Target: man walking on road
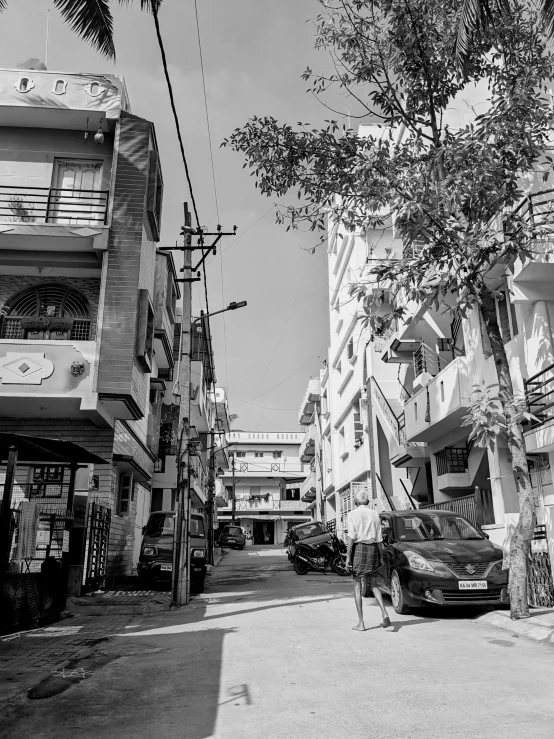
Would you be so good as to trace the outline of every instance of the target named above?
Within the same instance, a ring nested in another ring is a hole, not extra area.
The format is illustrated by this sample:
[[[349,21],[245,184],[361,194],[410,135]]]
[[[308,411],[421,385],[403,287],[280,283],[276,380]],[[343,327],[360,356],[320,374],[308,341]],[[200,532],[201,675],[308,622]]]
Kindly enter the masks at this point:
[[[364,631],[365,627],[363,618],[362,595],[362,578],[366,577],[382,612],[382,625],[385,629],[391,625],[383,600],[382,594],[376,583],[376,573],[382,561],[382,537],[379,514],[368,507],[369,499],[366,492],[360,491],[355,496],[356,509],[349,513],[347,519],[347,566],[351,569],[354,583],[354,596],[359,622],[352,630]]]

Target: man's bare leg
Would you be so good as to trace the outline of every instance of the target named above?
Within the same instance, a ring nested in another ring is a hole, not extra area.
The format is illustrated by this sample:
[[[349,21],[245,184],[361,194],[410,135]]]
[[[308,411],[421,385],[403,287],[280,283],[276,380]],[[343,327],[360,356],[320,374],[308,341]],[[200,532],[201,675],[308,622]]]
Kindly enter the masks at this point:
[[[376,584],[376,579],[372,577],[370,581],[370,586],[372,590],[374,596],[381,610],[383,620],[383,624],[390,625],[390,620],[386,608],[384,604],[382,593],[380,589]]]
[[[354,595],[355,603],[358,615],[358,624],[352,629],[359,631],[365,631],[365,627],[363,617],[362,595],[361,590],[361,577],[353,576],[354,591]]]

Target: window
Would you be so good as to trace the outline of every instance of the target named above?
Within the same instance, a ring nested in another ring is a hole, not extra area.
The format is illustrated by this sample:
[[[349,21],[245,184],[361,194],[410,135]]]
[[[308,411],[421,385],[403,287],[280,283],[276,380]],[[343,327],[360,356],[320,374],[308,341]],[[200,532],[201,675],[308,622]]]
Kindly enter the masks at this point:
[[[130,509],[130,505],[133,500],[133,478],[132,474],[126,473],[120,473],[118,481],[117,511],[119,515],[127,515]]]
[[[276,459],[280,459],[282,456],[282,452],[280,451],[273,451],[273,458]]]
[[[152,149],[149,153],[148,186],[146,208],[147,218],[152,238],[155,242],[160,240],[161,217],[163,193],[163,182],[160,165],[158,152]]]
[[[65,94],[67,86],[67,82],[62,79],[57,79],[54,83],[52,90],[53,93],[57,95],[61,95]]]
[[[30,488],[30,497],[40,497],[45,498],[54,497],[61,498],[64,491],[63,483],[64,479],[64,466],[59,466],[41,465],[33,467],[32,480]],[[67,495],[67,487],[65,490]]]
[[[136,348],[136,356],[144,371],[148,373],[151,372],[152,366],[154,327],[154,311],[150,299],[148,290],[144,289],[139,289],[138,314]]]
[[[24,76],[19,79],[14,85],[16,90],[22,93],[26,93],[33,89],[35,85],[33,80],[28,77]]]
[[[468,468],[468,453],[466,447],[458,448],[447,447],[435,454],[437,466],[437,475],[442,475],[451,473],[456,474],[464,473]]]
[[[353,358],[354,354],[354,340],[352,336],[348,341],[347,346],[347,357],[350,361]]]
[[[264,456],[264,453],[262,452],[254,452],[254,456],[259,458]]]
[[[300,491],[299,487],[294,489],[287,489],[285,493],[285,500],[289,501],[290,500],[300,500]]]
[[[501,296],[496,298],[497,317],[503,342],[506,343],[518,334],[518,328],[515,307],[510,299],[510,293],[506,286],[501,291]]]
[[[243,451],[237,451],[236,454],[236,456],[240,458],[244,458],[246,455],[247,454]]]
[[[1,319],[0,336],[6,339],[49,340],[66,340],[89,341],[91,332],[91,315],[87,300],[78,292],[64,285],[54,284],[47,284],[26,289],[8,300],[6,305],[7,315]]]

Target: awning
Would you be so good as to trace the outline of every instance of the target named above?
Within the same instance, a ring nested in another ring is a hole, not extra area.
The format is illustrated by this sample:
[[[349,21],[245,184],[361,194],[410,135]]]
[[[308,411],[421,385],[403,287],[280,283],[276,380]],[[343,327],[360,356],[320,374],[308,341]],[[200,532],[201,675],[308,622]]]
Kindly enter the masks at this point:
[[[44,437],[29,436],[8,432],[0,432],[0,462],[5,463],[8,459],[10,446],[16,447],[18,451],[18,463],[25,462],[49,462],[89,464],[108,464],[108,462],[79,445],[69,441]]]

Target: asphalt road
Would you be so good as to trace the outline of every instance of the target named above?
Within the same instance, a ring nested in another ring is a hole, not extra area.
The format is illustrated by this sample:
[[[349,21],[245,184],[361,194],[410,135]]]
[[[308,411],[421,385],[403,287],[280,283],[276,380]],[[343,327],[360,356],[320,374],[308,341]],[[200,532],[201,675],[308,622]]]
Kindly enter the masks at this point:
[[[281,549],[251,546],[242,552],[230,552],[209,579],[208,591],[185,610],[136,619],[99,647],[96,654],[83,663],[71,666],[77,671],[68,690],[53,697],[20,700],[0,724],[1,738],[30,737],[34,739],[158,739],[266,739],[374,738],[477,739],[552,739],[554,735],[554,649],[473,622],[478,611],[434,612],[400,617],[391,610],[392,628],[381,629],[379,610],[372,599],[365,600],[367,632],[351,631],[356,619],[350,580],[331,574],[295,575]]]

